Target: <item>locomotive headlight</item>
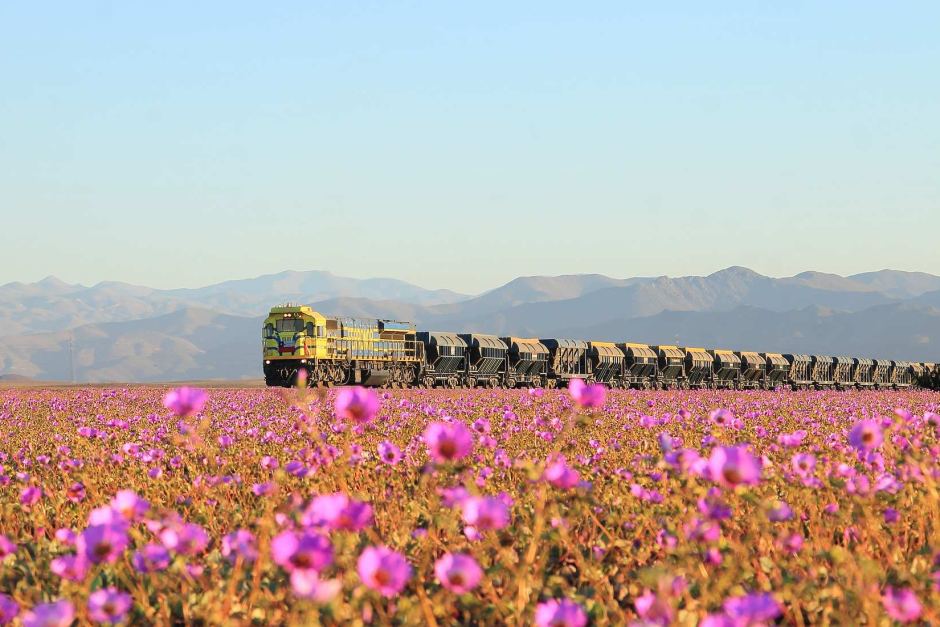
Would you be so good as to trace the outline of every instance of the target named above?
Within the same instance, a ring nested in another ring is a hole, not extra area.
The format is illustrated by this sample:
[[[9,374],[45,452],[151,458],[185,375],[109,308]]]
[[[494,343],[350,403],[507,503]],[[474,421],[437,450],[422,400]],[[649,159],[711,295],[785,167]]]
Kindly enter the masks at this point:
[[[301,362],[302,364],[306,364],[307,360],[306,359],[302,359]]]
[[[270,365],[271,361],[270,360],[266,360],[265,363],[265,364]]]

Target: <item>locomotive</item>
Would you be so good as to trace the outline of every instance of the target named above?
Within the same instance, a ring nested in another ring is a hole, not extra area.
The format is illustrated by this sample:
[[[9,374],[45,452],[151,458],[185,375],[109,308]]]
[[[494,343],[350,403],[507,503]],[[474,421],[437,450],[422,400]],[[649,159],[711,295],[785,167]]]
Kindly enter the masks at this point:
[[[551,388],[567,386],[574,377],[589,383],[599,382],[616,389],[772,389],[785,386],[795,389],[905,389],[938,368],[937,364],[835,356],[767,353],[632,343],[619,343],[556,338],[528,338],[470,333],[417,331],[413,323],[380,319],[362,319],[324,316],[308,306],[288,304],[272,307],[262,326],[263,370],[267,386],[295,386],[300,379],[312,386],[358,385],[380,387],[505,388],[528,387]]]

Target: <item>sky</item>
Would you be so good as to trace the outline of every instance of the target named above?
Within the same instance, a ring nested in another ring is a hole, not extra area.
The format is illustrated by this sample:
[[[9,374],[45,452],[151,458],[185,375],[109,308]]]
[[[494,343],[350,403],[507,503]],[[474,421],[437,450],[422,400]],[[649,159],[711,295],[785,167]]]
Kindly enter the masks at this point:
[[[574,3],[544,2],[320,2],[2,3],[0,9],[0,282],[37,280],[49,275],[85,284],[114,279],[161,288],[190,287],[285,270],[321,269],[356,277],[391,276],[431,287],[478,293],[520,275],[599,273],[617,277],[704,274],[735,264],[780,277],[811,269],[844,274],[888,268],[940,273],[940,36],[940,2]]]

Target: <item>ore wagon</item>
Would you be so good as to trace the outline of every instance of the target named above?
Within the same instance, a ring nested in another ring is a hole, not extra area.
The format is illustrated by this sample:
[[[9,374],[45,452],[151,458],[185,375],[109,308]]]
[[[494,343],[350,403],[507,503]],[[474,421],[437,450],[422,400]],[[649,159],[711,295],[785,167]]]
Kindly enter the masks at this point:
[[[588,354],[589,346],[587,342],[579,340],[548,338],[538,340],[548,351],[547,378],[547,388],[567,386],[571,379],[579,378],[593,383],[594,377],[591,367],[591,361]]]
[[[714,357],[713,365],[714,379],[716,387],[727,389],[734,389],[740,387],[740,383],[742,367],[740,356],[729,350],[717,349],[711,352]]]
[[[549,351],[538,339],[532,338],[504,337],[500,338],[508,348],[508,358],[505,383],[508,388],[521,387],[543,387],[547,380],[547,372]]]
[[[623,376],[624,386],[639,389],[658,387],[665,382],[660,365],[660,360],[656,350],[648,345],[635,343],[621,343],[616,346],[624,353],[624,372]]]
[[[423,349],[425,357],[425,364],[421,377],[421,383],[426,387],[432,387],[436,386],[454,388],[467,384],[468,359],[467,343],[455,333],[439,332],[418,332],[417,338]]]
[[[475,333],[457,335],[467,344],[468,356],[467,384],[473,386],[479,385],[493,388],[503,385],[506,372],[508,347],[497,336]]]
[[[754,389],[762,387],[766,375],[767,367],[766,359],[756,352],[742,351],[734,353],[740,360],[740,375],[739,379],[740,387],[748,389]]]
[[[612,342],[589,342],[588,355],[591,370],[597,382],[601,382],[611,387],[622,387],[624,371],[624,353]]]

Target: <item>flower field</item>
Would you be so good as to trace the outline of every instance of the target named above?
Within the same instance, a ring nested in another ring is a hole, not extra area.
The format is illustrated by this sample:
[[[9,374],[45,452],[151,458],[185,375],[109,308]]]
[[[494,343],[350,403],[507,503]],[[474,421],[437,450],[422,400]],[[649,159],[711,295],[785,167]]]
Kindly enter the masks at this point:
[[[928,392],[821,392],[615,391],[579,385],[542,394],[514,391],[361,390],[177,389],[151,387],[0,390],[0,624],[434,624],[587,625],[940,624],[940,415],[940,395]]]

